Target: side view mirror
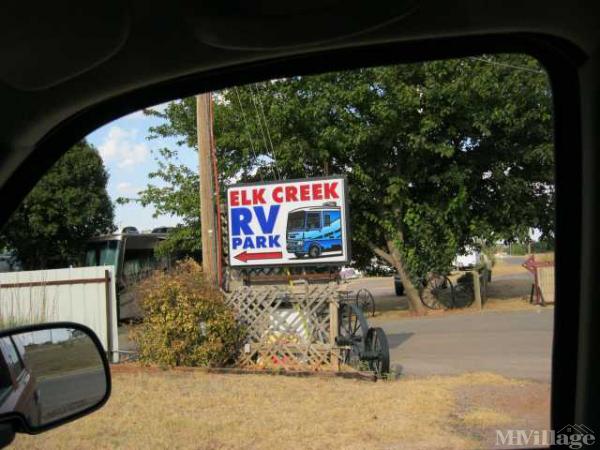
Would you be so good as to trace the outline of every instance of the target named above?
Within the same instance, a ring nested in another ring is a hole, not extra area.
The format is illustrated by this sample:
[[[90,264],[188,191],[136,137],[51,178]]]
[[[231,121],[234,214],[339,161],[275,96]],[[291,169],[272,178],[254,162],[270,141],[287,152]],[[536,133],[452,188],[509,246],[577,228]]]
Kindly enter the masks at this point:
[[[100,342],[93,331],[80,324],[64,322],[19,327],[0,332],[0,424],[3,431],[7,429],[6,424],[12,424],[13,436],[15,431],[36,434],[55,427],[90,413],[99,408],[109,399],[111,388],[111,381],[108,360]]]

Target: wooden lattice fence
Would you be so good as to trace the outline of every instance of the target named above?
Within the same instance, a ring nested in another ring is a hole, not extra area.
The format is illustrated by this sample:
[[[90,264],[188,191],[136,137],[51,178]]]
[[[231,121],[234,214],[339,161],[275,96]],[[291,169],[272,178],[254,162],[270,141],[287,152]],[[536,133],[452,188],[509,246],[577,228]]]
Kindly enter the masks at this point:
[[[339,370],[339,358],[335,348],[335,340],[337,329],[338,293],[332,285],[305,285],[291,287],[279,286],[241,286],[227,296],[227,302],[236,310],[237,318],[247,329],[247,337],[237,362],[238,367],[252,369],[259,368],[281,370]]]

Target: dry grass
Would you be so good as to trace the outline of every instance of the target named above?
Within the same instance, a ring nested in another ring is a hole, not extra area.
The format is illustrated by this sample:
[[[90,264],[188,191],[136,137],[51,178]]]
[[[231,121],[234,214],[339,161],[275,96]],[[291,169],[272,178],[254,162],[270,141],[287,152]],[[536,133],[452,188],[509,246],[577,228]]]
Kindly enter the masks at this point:
[[[460,386],[455,389],[456,399],[456,411],[457,415],[456,428],[480,441],[480,448],[496,448],[496,430],[520,429],[539,430],[550,428],[550,384],[531,381],[526,383],[484,384],[472,384]]]
[[[256,375],[224,375],[170,371],[150,372],[115,373],[113,396],[102,410],[90,416],[40,436],[18,436],[14,447],[47,449],[58,448],[268,448],[310,449],[315,448],[436,448],[440,449],[479,448],[481,444],[474,429],[472,436],[457,428],[465,425],[456,421],[456,391],[469,386],[483,386],[495,389],[507,389],[524,383],[492,374],[468,374],[452,377],[435,377],[371,383],[357,380],[275,377]],[[494,415],[476,410],[465,417],[475,427],[493,422]],[[505,416],[497,415],[502,422]]]
[[[514,264],[507,264],[500,261],[492,268],[492,272],[493,278],[497,276],[526,274],[529,272],[525,268],[520,265]]]
[[[555,256],[554,252],[546,252],[548,253],[535,254],[535,259],[538,261],[553,261],[555,260]]]
[[[498,280],[494,281],[488,285],[488,299],[483,308],[484,311],[536,311],[542,307],[528,303],[529,299],[531,284],[530,280],[512,279],[508,280]],[[415,318],[408,308],[408,303],[406,297],[396,297],[386,296],[376,298],[377,306],[377,310],[375,318],[368,317],[369,323],[378,324],[384,323],[391,320],[400,319]],[[480,313],[473,305],[468,308],[460,308],[448,310],[426,310],[427,317]],[[546,306],[546,308],[551,308],[554,306]]]
[[[531,281],[527,279],[516,279],[502,280],[493,280],[488,286],[488,299],[484,307],[485,310],[509,311],[526,310],[535,310],[540,307],[529,303],[531,285]]]
[[[497,258],[492,270],[494,276],[510,275],[514,275],[528,273],[528,271],[519,264],[509,264],[501,258]],[[555,261],[554,252],[535,254],[536,261]],[[523,258],[527,258],[531,255],[527,255]]]
[[[414,317],[414,314],[410,311],[407,297],[405,296],[400,297],[395,295],[391,295],[387,296],[378,296],[376,299],[376,313],[375,317],[379,319],[390,319]]]
[[[103,371],[102,361],[94,344],[86,335],[79,339],[71,339],[70,341],[57,344],[28,345],[25,355],[27,365],[32,369],[33,373],[48,376],[67,373],[73,371],[92,369]]]
[[[511,422],[513,418],[505,413],[496,411],[489,408],[477,408],[470,411],[463,416],[462,419],[464,423],[467,427],[491,427],[493,426],[497,427]]]

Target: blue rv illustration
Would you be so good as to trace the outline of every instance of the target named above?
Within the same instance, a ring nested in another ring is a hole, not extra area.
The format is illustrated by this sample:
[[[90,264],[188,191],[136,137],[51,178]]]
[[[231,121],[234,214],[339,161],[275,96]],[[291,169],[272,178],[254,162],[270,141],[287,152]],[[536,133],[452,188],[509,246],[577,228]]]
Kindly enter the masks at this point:
[[[342,231],[341,208],[334,203],[326,203],[321,206],[306,207],[293,210],[288,213],[286,235],[287,233],[287,251],[294,254],[298,258],[303,258],[308,255],[311,259],[321,257],[324,252],[342,251]]]

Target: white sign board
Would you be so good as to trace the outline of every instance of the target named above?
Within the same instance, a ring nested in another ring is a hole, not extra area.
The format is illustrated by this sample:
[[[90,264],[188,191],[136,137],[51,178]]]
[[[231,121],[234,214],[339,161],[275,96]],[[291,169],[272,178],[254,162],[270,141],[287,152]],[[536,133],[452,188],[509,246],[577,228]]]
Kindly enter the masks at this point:
[[[304,265],[343,264],[349,261],[347,192],[345,177],[328,177],[230,186],[227,193],[228,208],[229,253],[231,267],[245,267],[287,265]]]

